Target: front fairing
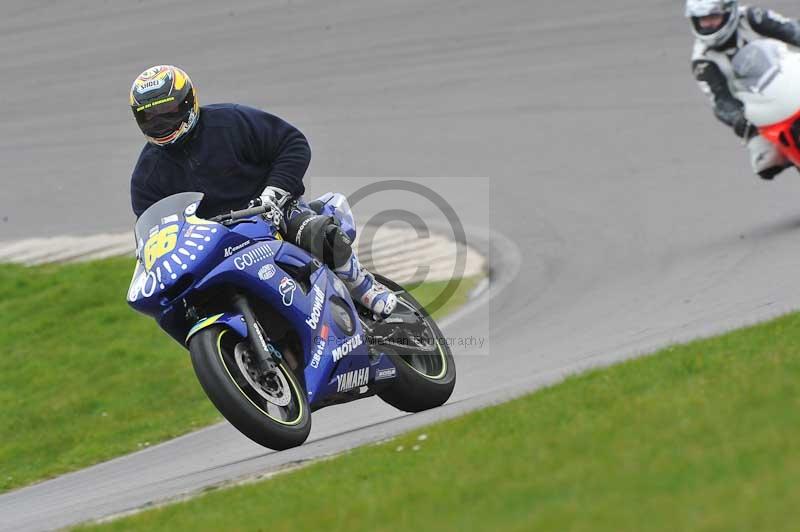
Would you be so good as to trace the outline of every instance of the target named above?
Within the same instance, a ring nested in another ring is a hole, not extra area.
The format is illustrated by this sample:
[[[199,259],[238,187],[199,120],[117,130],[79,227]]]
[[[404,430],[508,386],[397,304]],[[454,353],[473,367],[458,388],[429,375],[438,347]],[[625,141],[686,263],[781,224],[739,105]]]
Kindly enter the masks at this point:
[[[767,140],[787,159],[796,165],[800,165],[800,93],[796,90],[800,83],[800,53],[781,42],[769,39],[753,41],[742,48],[732,60],[735,77],[733,85],[737,88],[735,95],[744,105],[744,114],[748,122],[756,126],[761,137]]]
[[[763,39],[749,44],[742,48],[733,59],[735,95],[745,106],[745,116],[749,122],[759,127],[767,127],[784,121],[796,114],[800,108],[800,93],[797,89],[800,84],[800,54],[778,41]]]
[[[217,223],[198,218],[195,213],[203,198],[203,194],[190,192],[173,195],[158,202],[145,211],[137,222],[135,229],[137,263],[127,296],[128,303],[136,310],[156,318],[169,307],[175,299],[192,286],[195,280],[202,278],[213,266],[224,249],[243,245],[246,238]]]

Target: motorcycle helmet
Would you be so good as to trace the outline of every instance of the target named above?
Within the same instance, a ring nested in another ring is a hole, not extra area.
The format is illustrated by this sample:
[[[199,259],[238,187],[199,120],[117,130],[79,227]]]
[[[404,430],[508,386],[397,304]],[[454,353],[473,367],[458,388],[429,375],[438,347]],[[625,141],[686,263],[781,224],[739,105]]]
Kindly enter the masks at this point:
[[[685,16],[691,20],[693,31],[696,37],[708,47],[717,47],[727,42],[734,34],[738,26],[739,21],[737,0],[687,0],[686,5]]]
[[[138,125],[149,142],[158,146],[164,146],[175,143],[186,136],[196,124],[199,116],[199,106],[194,87],[188,75],[182,69],[169,65],[158,65],[145,70],[134,80],[130,92],[130,105]]]

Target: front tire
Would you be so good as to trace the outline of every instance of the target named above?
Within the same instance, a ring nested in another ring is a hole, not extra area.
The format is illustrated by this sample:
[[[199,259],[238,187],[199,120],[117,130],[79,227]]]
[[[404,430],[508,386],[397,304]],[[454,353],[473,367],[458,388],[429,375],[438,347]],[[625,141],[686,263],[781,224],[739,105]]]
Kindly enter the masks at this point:
[[[244,435],[262,446],[276,450],[282,450],[301,445],[308,437],[311,427],[310,411],[304,390],[291,370],[285,362],[278,364],[271,373],[260,377],[253,370],[248,342],[243,340],[234,332],[224,327],[212,326],[197,333],[190,341],[189,347],[194,370],[206,394],[223,416]]]
[[[405,349],[392,351],[391,346],[380,347],[396,366],[396,378],[390,386],[379,392],[379,397],[387,403],[403,411],[416,413],[443,405],[451,397],[456,381],[456,368],[450,348],[437,324],[413,296],[401,286],[384,277],[376,275],[380,282],[395,292],[399,302],[394,312],[404,312],[414,316],[424,324],[429,336],[422,339],[422,344],[429,344],[431,348],[415,352]]]

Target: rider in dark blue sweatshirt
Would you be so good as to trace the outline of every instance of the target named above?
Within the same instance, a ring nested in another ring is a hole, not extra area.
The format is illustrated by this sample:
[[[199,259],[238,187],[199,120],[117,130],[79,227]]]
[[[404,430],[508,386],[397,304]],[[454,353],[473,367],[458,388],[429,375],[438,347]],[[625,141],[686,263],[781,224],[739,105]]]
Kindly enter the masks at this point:
[[[354,299],[382,317],[389,316],[396,305],[396,296],[361,266],[351,248],[351,242],[331,217],[322,216],[304,207],[301,197],[305,190],[302,180],[310,162],[311,152],[306,138],[298,129],[274,115],[242,105],[220,104],[199,107],[192,81],[185,72],[175,66],[161,65],[146,70],[135,79],[130,92],[130,105],[140,128],[148,140],[139,157],[131,178],[131,198],[133,210],[137,217],[157,201],[176,193],[194,191],[206,194],[197,215],[207,218],[227,211],[245,208],[253,200],[272,206],[268,218],[279,226],[286,218],[287,237],[325,261],[347,285]]]
[[[138,216],[151,205],[162,198],[182,191],[198,191],[207,194],[201,206],[201,214],[208,217],[228,211],[243,208],[269,185],[289,192],[294,197],[300,197],[304,193],[303,178],[311,158],[309,145],[305,137],[299,130],[276,116],[243,105],[227,104],[215,104],[199,108],[202,120],[196,120],[196,125],[175,142],[161,146],[151,141],[143,148],[133,173],[131,184],[131,195],[134,213]]]

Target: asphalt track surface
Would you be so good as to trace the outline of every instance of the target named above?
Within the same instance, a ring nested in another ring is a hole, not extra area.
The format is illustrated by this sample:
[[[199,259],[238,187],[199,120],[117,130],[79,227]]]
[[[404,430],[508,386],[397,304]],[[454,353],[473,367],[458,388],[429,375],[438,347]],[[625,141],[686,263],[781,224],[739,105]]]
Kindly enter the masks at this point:
[[[446,335],[468,335],[490,314],[490,354],[459,357],[459,382],[449,407],[406,417],[372,399],[318,412],[308,446],[273,454],[252,444],[222,424],[121,459],[0,497],[0,528],[20,530],[53,527],[124,510],[224,480],[265,471],[363,443],[517,394],[576,370],[629,357],[669,343],[760,320],[800,306],[797,278],[800,271],[800,176],[791,170],[772,183],[761,183],[749,173],[745,151],[725,128],[716,123],[689,74],[690,37],[680,2],[628,0],[555,2],[507,1],[248,1],[225,6],[218,2],[87,2],[5,2],[0,20],[0,56],[6,75],[2,85],[0,239],[123,230],[130,224],[126,183],[141,142],[125,104],[130,79],[150,64],[172,61],[190,71],[204,102],[237,101],[268,109],[298,125],[311,139],[315,156],[308,176],[312,193],[331,188],[323,176],[486,176],[491,184],[489,195],[473,180],[429,179],[460,214],[473,243],[491,255],[495,283],[489,304],[446,324]],[[800,14],[787,0],[772,5],[790,16]],[[345,192],[352,183],[343,179],[331,181]]]

